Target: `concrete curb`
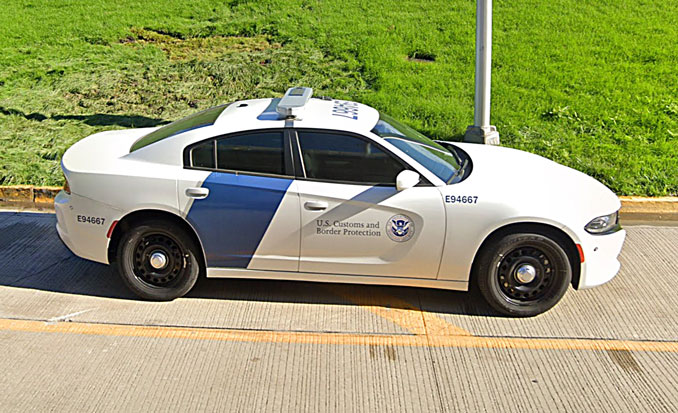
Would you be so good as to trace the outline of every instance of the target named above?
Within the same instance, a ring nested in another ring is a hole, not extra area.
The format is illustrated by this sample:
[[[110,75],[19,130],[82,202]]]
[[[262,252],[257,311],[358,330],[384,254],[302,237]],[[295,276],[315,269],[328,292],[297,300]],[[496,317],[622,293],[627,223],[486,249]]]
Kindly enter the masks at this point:
[[[626,220],[655,221],[678,221],[678,197],[659,197],[655,198],[641,197],[620,197],[622,204],[622,208],[620,213],[621,219]]]
[[[20,185],[14,186],[0,186],[0,207],[16,208],[21,209],[44,210],[48,211],[54,209],[53,203],[56,196],[62,187],[44,186]]]
[[[625,220],[668,221],[678,221],[678,197],[660,197],[654,198],[620,196],[622,204],[621,218]],[[53,202],[55,197],[62,188],[61,187],[45,186],[18,185],[16,186],[0,186],[0,208],[11,208],[46,211],[53,210]]]

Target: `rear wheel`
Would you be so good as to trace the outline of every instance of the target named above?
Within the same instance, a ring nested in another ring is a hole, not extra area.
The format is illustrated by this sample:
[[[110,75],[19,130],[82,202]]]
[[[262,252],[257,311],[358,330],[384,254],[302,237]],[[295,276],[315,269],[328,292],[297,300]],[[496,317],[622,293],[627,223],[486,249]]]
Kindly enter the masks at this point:
[[[183,296],[194,286],[200,272],[200,266],[197,256],[197,248],[189,235],[182,228],[169,222],[158,220],[153,220],[133,227],[123,235],[118,247],[117,256],[118,271],[125,284],[137,295],[145,299],[160,301],[170,300]]]
[[[519,233],[506,235],[484,247],[480,253],[474,277],[480,291],[489,305],[504,315],[528,317],[542,313],[550,309],[562,298],[571,282],[572,272],[567,254],[557,241],[545,235],[528,233]]]

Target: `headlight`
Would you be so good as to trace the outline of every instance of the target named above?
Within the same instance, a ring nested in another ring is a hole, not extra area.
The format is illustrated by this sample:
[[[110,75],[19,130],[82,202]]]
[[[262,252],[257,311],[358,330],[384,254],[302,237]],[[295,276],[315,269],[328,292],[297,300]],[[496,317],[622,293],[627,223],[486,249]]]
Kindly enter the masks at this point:
[[[616,230],[619,226],[618,217],[618,211],[611,214],[597,217],[590,221],[585,227],[586,231],[592,234],[602,234],[612,232]]]

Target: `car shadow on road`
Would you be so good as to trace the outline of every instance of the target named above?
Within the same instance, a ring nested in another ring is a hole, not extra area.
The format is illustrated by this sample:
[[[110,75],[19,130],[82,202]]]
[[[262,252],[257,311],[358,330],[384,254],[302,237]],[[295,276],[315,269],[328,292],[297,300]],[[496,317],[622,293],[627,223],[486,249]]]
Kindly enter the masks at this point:
[[[47,120],[72,120],[79,121],[90,126],[109,126],[134,127],[152,127],[167,124],[169,121],[161,119],[135,115],[96,114],[86,115],[46,115],[39,113],[25,113],[19,110],[11,108],[0,107],[0,114],[7,116],[18,116],[28,120],[40,122]]]
[[[76,257],[61,243],[55,229],[55,216],[51,214],[0,212],[0,256],[4,262],[0,269],[0,286],[31,289],[59,293],[127,300],[141,301],[126,288],[114,268]],[[289,303],[376,306],[410,309],[419,308],[436,313],[495,316],[476,292],[459,292],[421,288],[344,284],[334,284],[298,281],[234,279],[209,279],[202,277],[186,298],[191,299],[200,299],[277,302]]]

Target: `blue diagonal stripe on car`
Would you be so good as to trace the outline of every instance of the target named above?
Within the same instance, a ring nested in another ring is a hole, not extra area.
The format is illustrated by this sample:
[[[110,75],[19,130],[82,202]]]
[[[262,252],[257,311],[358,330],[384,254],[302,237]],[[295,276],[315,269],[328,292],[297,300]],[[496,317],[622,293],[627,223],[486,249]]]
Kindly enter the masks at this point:
[[[209,196],[205,199],[195,200],[187,216],[188,220],[196,230],[204,248],[208,267],[248,268],[247,267],[272,220],[292,180],[284,178],[244,175],[230,173],[212,172],[201,186],[210,190]]]

